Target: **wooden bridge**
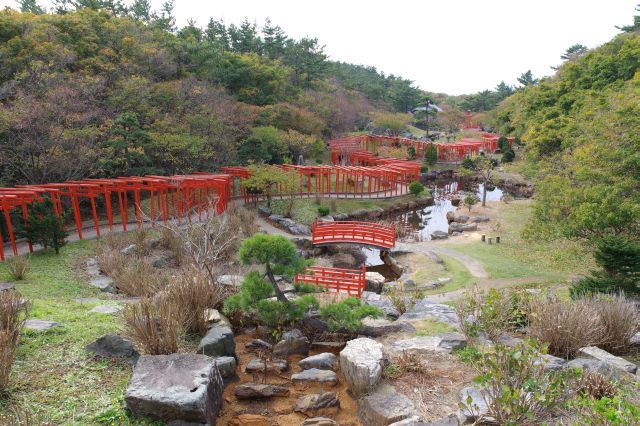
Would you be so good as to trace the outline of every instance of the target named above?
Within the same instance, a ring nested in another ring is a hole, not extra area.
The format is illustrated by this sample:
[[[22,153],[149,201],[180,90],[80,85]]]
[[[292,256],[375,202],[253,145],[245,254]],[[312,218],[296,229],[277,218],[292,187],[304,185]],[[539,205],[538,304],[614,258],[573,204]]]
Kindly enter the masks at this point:
[[[344,292],[351,296],[360,297],[365,287],[366,269],[364,266],[359,270],[324,267],[318,267],[312,266],[306,268],[305,273],[295,275],[295,283],[305,283],[314,285],[335,292]]]
[[[395,225],[390,226],[382,224],[370,222],[346,221],[337,221],[329,222],[315,221],[312,226],[312,243],[315,245],[321,245],[343,243],[358,244],[376,247],[382,249],[388,249],[395,246]]]

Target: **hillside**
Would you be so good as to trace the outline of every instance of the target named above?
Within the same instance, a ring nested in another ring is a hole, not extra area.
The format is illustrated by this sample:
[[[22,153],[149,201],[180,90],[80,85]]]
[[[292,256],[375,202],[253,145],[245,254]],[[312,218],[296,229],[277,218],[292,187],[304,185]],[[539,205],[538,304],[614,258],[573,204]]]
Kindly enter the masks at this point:
[[[22,13],[8,9],[0,11],[0,184],[10,184],[68,180],[83,177],[188,172],[196,170],[214,170],[218,165],[250,160],[271,162],[316,156],[320,138],[358,129],[367,123],[370,111],[405,111],[415,106],[421,92],[408,80],[393,76],[385,76],[372,68],[330,62],[316,39],[291,40],[281,28],[267,21],[261,29],[245,20],[239,27],[212,20],[204,30],[192,24],[177,30],[168,10],[159,15],[150,12],[93,10],[89,8],[57,14]]]
[[[568,60],[559,68],[554,76],[522,89],[504,101],[497,111],[498,125],[503,132],[519,136],[525,145],[528,171],[539,178],[534,220],[530,230],[539,235],[564,235],[574,237],[596,237],[608,233],[625,234],[637,239],[640,226],[640,32],[630,31],[597,48]]]

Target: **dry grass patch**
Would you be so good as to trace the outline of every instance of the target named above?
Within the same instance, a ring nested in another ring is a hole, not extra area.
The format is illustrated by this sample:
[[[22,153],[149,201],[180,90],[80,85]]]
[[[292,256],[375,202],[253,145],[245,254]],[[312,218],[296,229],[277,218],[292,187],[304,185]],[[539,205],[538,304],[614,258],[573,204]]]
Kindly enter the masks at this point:
[[[9,378],[14,359],[15,351],[19,341],[19,337],[23,326],[26,315],[26,310],[19,292],[11,290],[0,292],[0,396],[5,392],[9,383]]]
[[[176,306],[164,297],[160,297],[157,301],[147,298],[142,299],[139,304],[127,305],[124,311],[125,331],[127,335],[143,353],[153,355],[170,354],[178,352],[181,333],[181,327]]]
[[[29,256],[14,256],[10,257],[5,261],[7,269],[14,280],[19,281],[25,279],[28,272],[31,264]]]
[[[169,279],[166,275],[154,267],[147,261],[140,259],[126,266],[113,276],[118,291],[132,297],[151,297],[166,287]]]

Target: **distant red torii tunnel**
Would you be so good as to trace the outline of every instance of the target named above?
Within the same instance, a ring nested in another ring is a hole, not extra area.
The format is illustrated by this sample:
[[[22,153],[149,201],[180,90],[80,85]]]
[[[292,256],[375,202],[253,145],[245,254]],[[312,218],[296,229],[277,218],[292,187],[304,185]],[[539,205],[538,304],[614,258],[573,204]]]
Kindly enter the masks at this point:
[[[335,221],[331,222],[315,221],[312,226],[312,241],[313,245],[317,245],[338,244],[342,243],[366,245],[382,249],[389,249],[395,247],[395,226],[371,222],[347,221]]]

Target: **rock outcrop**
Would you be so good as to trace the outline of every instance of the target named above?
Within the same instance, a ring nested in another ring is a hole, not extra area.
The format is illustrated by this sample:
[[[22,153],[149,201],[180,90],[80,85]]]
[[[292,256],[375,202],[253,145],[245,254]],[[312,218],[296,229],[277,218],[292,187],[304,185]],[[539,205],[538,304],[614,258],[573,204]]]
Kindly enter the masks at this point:
[[[354,395],[359,396],[368,392],[375,388],[381,377],[384,357],[382,344],[368,338],[358,338],[348,342],[346,346],[340,353],[340,365],[347,384],[349,388]]]

